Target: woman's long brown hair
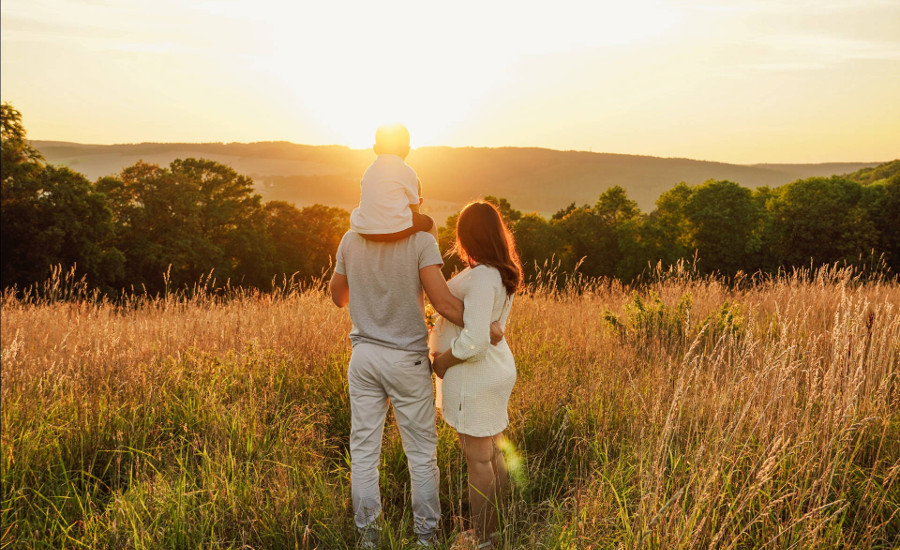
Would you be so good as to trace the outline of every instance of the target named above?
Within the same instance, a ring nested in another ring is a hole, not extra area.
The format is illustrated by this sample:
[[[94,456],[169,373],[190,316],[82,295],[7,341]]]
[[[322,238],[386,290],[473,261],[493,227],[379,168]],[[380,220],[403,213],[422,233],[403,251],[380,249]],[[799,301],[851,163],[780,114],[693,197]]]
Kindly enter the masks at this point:
[[[467,265],[482,264],[496,268],[500,273],[502,282],[508,294],[512,294],[521,287],[523,280],[523,273],[520,260],[517,253],[513,236],[496,207],[489,202],[477,201],[469,204],[461,211],[457,221],[456,232],[457,237],[453,250]]]

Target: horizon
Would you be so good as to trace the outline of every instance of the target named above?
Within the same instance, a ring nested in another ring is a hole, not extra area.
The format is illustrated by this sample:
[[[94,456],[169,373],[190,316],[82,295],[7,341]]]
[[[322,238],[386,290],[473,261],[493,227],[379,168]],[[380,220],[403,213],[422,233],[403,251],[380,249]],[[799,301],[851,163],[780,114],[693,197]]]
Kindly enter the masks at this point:
[[[39,3],[10,0],[0,4],[2,36],[0,98],[20,110],[31,140],[103,145],[146,143],[245,143],[278,141],[315,146],[339,145],[356,150],[369,148],[379,123],[399,120],[409,127],[414,147],[537,148],[743,164],[816,164],[898,158],[900,110],[895,101],[900,82],[900,4],[883,0],[836,0],[783,3],[772,0],[739,0],[725,4],[709,0],[641,0],[631,3],[564,1],[551,9],[508,3],[443,7],[392,1],[373,6],[350,2],[286,6],[274,0],[250,6],[230,1],[184,5],[173,0],[152,3],[85,0],[45,0]],[[479,18],[468,15],[477,5]]]
[[[668,160],[684,160],[707,163],[725,164],[741,166],[786,165],[819,165],[842,164],[886,164],[898,159],[897,157],[885,159],[872,160],[868,159],[842,159],[817,162],[775,162],[765,161],[744,163],[740,162],[730,162],[714,159],[683,157],[672,157],[633,153],[571,149],[560,149],[551,147],[520,145],[479,146],[473,145],[450,145],[436,144],[410,148],[410,155],[418,149],[437,149],[441,148],[458,149],[536,149],[567,153],[579,153],[636,157],[644,157]],[[159,145],[173,146],[178,145],[236,145],[273,144],[280,143],[305,147],[319,147],[326,148],[335,147],[344,148],[354,151],[371,151],[372,147],[357,147],[336,143],[326,143],[318,144],[302,143],[285,140],[233,141],[146,141],[103,143],[93,143],[46,139],[28,138],[29,143],[44,142],[80,146],[112,147],[119,146]]]

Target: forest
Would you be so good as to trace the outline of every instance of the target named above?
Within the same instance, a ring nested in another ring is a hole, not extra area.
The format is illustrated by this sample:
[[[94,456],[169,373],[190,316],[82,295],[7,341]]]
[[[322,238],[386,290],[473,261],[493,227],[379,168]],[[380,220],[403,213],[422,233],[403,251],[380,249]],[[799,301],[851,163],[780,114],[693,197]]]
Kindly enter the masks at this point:
[[[268,291],[287,280],[310,281],[326,275],[341,237],[348,227],[348,211],[320,204],[299,208],[285,201],[262,201],[252,179],[223,164],[206,159],[184,158],[165,166],[138,162],[117,174],[93,180],[69,168],[51,165],[28,141],[21,113],[5,102],[2,107],[2,255],[0,285],[21,290],[48,279],[53,268],[72,269],[92,287],[107,295],[138,291],[152,294],[198,285],[250,287]],[[593,204],[571,204],[548,217],[517,210],[507,199],[489,195],[484,198],[498,205],[514,233],[526,273],[531,279],[549,270],[566,275],[615,278],[629,284],[660,268],[686,261],[699,274],[736,275],[833,264],[866,266],[896,274],[900,263],[900,159],[845,175],[802,179],[777,187],[744,188],[739,182],[713,179],[699,185],[679,184],[660,194],[652,211],[645,214],[620,185],[607,188]],[[441,250],[450,250],[456,219],[450,216],[440,229]],[[459,266],[449,257],[445,266],[448,274]]]

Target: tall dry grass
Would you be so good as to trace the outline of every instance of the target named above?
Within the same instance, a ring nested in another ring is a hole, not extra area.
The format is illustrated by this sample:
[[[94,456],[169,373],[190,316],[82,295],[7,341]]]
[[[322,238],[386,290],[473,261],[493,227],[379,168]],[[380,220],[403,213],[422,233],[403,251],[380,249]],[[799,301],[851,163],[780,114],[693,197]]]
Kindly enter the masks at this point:
[[[896,548],[900,537],[900,286],[896,281],[864,281],[850,270],[824,269],[726,283],[671,270],[636,292],[609,281],[575,281],[562,291],[546,277],[517,300],[506,334],[520,370],[512,400],[507,457],[514,484],[503,514],[505,545],[510,548]],[[287,285],[273,294],[226,290],[131,298],[113,304],[60,277],[25,298],[8,293],[2,298],[2,492],[0,544],[4,548],[346,548],[356,543],[349,506],[347,364],[349,319],[317,289]],[[395,425],[387,429],[382,471],[386,526],[385,548],[411,547],[408,476]],[[445,532],[450,535],[466,512],[464,468],[451,429],[439,423]]]

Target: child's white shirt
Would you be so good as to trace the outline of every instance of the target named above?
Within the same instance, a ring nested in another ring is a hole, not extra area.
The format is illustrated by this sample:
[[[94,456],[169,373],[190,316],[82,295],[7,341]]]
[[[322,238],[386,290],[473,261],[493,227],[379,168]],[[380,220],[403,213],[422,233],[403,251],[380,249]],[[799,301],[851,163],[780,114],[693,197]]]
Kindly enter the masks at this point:
[[[382,154],[368,167],[361,180],[360,205],[352,211],[350,221],[352,231],[363,234],[387,234],[402,231],[412,226],[412,211],[409,206],[419,204],[418,185],[418,177],[414,170],[406,164],[402,158],[396,155]]]

